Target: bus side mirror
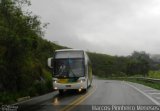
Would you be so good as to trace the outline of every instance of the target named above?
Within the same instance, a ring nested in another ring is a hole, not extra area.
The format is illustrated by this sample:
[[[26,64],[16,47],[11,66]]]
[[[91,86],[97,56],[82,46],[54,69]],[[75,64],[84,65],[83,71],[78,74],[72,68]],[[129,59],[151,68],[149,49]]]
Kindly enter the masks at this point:
[[[49,68],[53,68],[54,65],[52,64],[54,64],[53,57],[49,57],[51,58],[48,58],[48,66]]]

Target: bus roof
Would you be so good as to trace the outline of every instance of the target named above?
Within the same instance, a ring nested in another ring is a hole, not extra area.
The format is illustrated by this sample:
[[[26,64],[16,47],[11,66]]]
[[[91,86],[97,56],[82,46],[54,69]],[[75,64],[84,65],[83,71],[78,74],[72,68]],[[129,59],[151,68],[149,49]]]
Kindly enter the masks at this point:
[[[60,50],[56,50],[55,53],[55,57],[56,59],[65,58],[84,58],[84,52],[85,54],[84,50],[76,49],[62,49]]]
[[[55,50],[55,52],[60,52],[63,51],[61,52],[66,51],[85,51],[81,49],[61,49],[59,50]]]

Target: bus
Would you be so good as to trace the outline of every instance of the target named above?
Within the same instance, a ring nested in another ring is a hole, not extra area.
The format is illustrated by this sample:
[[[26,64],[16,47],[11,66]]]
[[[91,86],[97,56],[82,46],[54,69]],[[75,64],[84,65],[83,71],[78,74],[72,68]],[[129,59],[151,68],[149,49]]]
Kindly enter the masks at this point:
[[[53,56],[53,57],[48,58],[48,66],[52,69],[53,73],[53,88],[54,90],[58,90],[60,94],[63,94],[65,90],[73,89],[77,89],[77,90],[86,92],[89,87],[91,86],[92,82],[92,68],[90,60],[87,54],[84,50],[72,49],[64,49],[60,50],[56,50]]]

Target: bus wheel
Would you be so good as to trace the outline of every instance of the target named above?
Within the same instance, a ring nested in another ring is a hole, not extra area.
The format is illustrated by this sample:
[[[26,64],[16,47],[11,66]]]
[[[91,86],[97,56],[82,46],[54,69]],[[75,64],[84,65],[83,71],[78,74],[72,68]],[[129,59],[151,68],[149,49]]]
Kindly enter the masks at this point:
[[[88,90],[88,83],[87,81],[87,86],[84,90],[83,88],[83,92],[87,92]]]
[[[63,89],[59,89],[59,94],[62,95],[63,95],[64,91]]]
[[[84,91],[82,92],[87,93],[88,89],[88,88],[82,90]]]

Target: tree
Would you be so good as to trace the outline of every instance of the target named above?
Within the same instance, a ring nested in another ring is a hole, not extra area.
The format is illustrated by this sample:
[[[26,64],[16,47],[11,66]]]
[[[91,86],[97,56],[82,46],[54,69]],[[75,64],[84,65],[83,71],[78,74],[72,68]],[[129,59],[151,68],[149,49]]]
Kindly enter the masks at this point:
[[[127,66],[127,73],[130,75],[140,74],[144,76],[147,76],[149,71],[150,67],[149,65],[151,60],[149,56],[149,54],[147,54],[143,51],[144,52],[138,52],[134,51],[130,57],[129,56],[130,59]]]

